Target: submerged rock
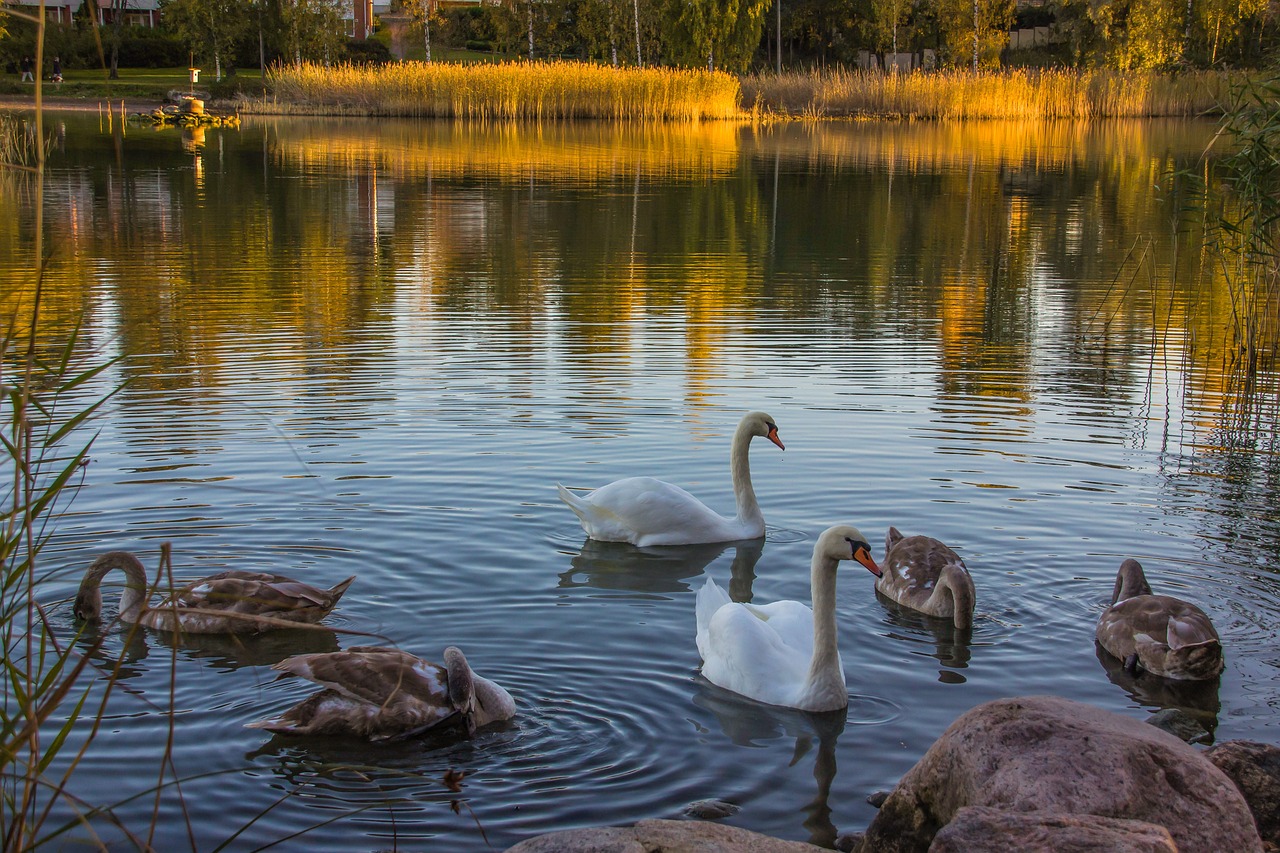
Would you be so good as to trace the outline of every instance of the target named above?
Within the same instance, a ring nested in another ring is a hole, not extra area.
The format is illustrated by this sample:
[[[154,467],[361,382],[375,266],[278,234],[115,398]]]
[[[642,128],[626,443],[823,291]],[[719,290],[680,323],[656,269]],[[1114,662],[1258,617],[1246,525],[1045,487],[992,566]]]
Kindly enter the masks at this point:
[[[1176,708],[1165,708],[1152,714],[1145,722],[1172,734],[1187,743],[1203,743],[1212,739],[1212,735],[1200,722],[1190,715]]]
[[[714,799],[706,799],[693,802],[685,807],[684,814],[690,817],[705,820],[716,820],[731,816],[740,810],[739,806],[725,801]]]
[[[867,829],[863,851],[926,851],[936,835],[965,806],[985,806],[1016,813],[1045,812],[1136,820],[1165,827],[1182,853],[1260,853],[1263,847],[1244,797],[1228,777],[1194,748],[1147,723],[1059,697],[1039,696],[991,701],[959,717],[901,780]]]
[[[561,831],[525,840],[509,848],[507,853],[650,853],[655,850],[664,853],[740,853],[745,850],[754,853],[820,853],[821,848],[807,843],[781,840],[739,828],[720,824],[693,821],[643,820],[630,827],[609,827]]]

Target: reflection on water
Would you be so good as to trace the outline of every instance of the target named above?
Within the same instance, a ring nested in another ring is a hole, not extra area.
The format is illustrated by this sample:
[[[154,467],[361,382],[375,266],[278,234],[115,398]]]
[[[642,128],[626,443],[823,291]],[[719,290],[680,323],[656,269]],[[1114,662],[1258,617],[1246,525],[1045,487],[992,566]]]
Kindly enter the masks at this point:
[[[802,808],[805,818],[802,824],[809,834],[810,843],[825,847],[833,846],[838,830],[832,821],[829,797],[837,772],[836,745],[848,719],[849,709],[818,713],[801,711],[747,701],[700,679],[693,703],[712,712],[724,732],[735,745],[750,746],[776,738],[795,739],[789,765],[794,766],[804,760],[813,760],[813,796]]]
[[[973,627],[957,628],[949,617],[933,617],[903,606],[875,589],[876,598],[885,610],[886,622],[890,627],[885,636],[891,639],[922,645],[932,644],[933,650],[928,653],[948,669],[939,671],[938,680],[947,683],[964,683],[965,677],[955,670],[965,669],[971,657],[971,645],[973,641]]]
[[[1221,737],[1266,737],[1277,702],[1280,536],[1273,409],[1242,399],[1230,376],[1237,295],[1207,249],[1178,171],[1196,167],[1214,127],[1198,122],[705,125],[508,127],[426,122],[263,119],[189,140],[68,115],[59,131],[44,192],[50,232],[37,347],[54,359],[79,328],[74,355],[88,364],[123,358],[72,394],[95,398],[127,381],[103,411],[83,487],[57,519],[49,559],[82,566],[101,546],[255,555],[264,568],[319,582],[359,574],[330,633],[177,644],[151,632],[80,641],[101,675],[123,654],[122,686],[109,700],[112,735],[86,756],[76,783],[89,803],[151,789],[166,743],[186,776],[184,805],[200,828],[252,824],[236,842],[263,848],[349,808],[355,812],[307,837],[309,850],[503,847],[541,831],[676,815],[690,801],[719,796],[742,806],[734,822],[773,835],[830,842],[834,825],[856,830],[872,818],[865,794],[891,786],[959,713],[990,697],[1053,692],[1131,715],[1168,704],[1211,716]],[[693,603],[701,575],[726,576],[733,600],[808,600],[812,537],[845,517],[868,533],[919,523],[976,557],[979,618],[970,635],[875,597],[869,579],[841,585],[836,618],[852,703],[839,725],[718,696],[698,676]],[[374,633],[409,650],[460,645],[480,671],[512,690],[520,710],[513,727],[463,743],[417,742],[383,753],[359,744],[267,741],[244,726],[311,692],[267,669],[280,656],[359,643],[341,629]],[[554,495],[554,484],[663,472],[721,507],[734,503],[722,453],[742,412],[763,407],[783,422],[789,448],[754,485],[770,524],[766,541],[659,551],[581,541]],[[1097,667],[1091,629],[1121,557],[1151,554],[1159,587],[1191,587],[1221,628],[1229,666],[1217,688],[1187,698]],[[28,178],[1,173],[0,284],[12,310],[35,297],[32,191]],[[467,773],[461,796],[439,784],[451,767]],[[70,599],[73,580],[53,578],[47,602]],[[176,828],[156,845],[185,850],[192,842]],[[151,819],[143,805],[117,813],[126,826]],[[206,831],[197,846],[217,846],[229,833]]]
[[[731,569],[730,594],[734,601],[750,602],[755,566],[763,552],[764,539],[752,540],[739,543],[719,543],[643,548],[624,543],[614,543],[585,539],[580,552],[571,559],[572,568],[560,575],[559,588],[588,587],[604,590],[631,591],[646,594],[665,594],[691,591],[689,579],[702,576],[709,565],[730,548],[734,553]]]
[[[1218,725],[1218,715],[1221,709],[1219,694],[1221,677],[1200,681],[1186,681],[1162,678],[1143,671],[1135,675],[1124,669],[1123,662],[1107,652],[1097,643],[1095,653],[1109,680],[1140,705],[1152,710],[1171,709],[1180,710],[1196,720],[1212,735]]]

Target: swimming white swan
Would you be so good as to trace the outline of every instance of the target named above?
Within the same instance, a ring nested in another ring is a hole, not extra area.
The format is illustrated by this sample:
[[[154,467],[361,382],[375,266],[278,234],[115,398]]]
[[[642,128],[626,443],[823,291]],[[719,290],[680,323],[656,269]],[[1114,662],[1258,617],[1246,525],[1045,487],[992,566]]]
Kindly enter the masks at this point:
[[[201,634],[256,633],[279,626],[276,621],[296,623],[317,623],[333,609],[356,576],[351,577],[329,589],[320,589],[282,575],[233,570],[220,573],[194,581],[154,605],[146,601],[147,579],[143,565],[132,553],[115,550],[98,557],[89,567],[79,589],[74,606],[75,616],[86,621],[100,621],[102,608],[101,580],[111,570],[120,570],[126,575],[126,584],[121,593],[119,607],[119,620],[162,630]]]
[[[378,647],[354,647],[340,652],[298,655],[274,665],[273,669],[308,679],[326,688],[272,718],[250,723],[246,727],[293,735],[339,735],[356,736],[379,742],[399,740],[455,720],[471,734],[480,727],[514,717],[517,709],[513,698],[505,689],[473,672],[461,650],[452,645],[443,651],[443,667],[397,649]]]
[[[1187,680],[1215,679],[1225,667],[1220,639],[1209,617],[1198,606],[1174,597],[1153,594],[1138,560],[1126,559],[1120,566],[1113,591],[1112,604],[1100,617],[1095,632],[1096,640],[1107,652],[1123,661],[1125,669],[1136,674],[1139,669],[1167,678]]]
[[[735,603],[709,578],[696,597],[697,647],[703,660],[702,673],[712,683],[757,701],[808,711],[829,711],[847,707],[848,697],[837,640],[835,587],[839,560],[856,560],[879,578],[881,571],[871,556],[866,538],[852,525],[836,525],[823,532],[814,547],[811,568],[812,610],[801,602],[785,600],[763,605]]]
[[[890,527],[886,537],[886,551],[882,562],[883,574],[875,583],[876,589],[905,607],[933,616],[950,618],[958,629],[971,627],[975,605],[974,583],[962,559],[949,547],[937,539],[920,535],[905,537],[894,527]]]
[[[636,477],[619,480],[600,487],[584,497],[577,496],[561,485],[557,485],[560,497],[576,513],[588,537],[601,541],[626,542],[639,546],[680,545],[755,539],[765,535],[765,524],[751,481],[748,458],[749,445],[753,437],[762,436],[784,450],[774,420],[764,412],[754,411],[744,415],[736,430],[731,445],[731,473],[737,508],[737,517],[727,518],[709,508],[683,488],[651,477]]]

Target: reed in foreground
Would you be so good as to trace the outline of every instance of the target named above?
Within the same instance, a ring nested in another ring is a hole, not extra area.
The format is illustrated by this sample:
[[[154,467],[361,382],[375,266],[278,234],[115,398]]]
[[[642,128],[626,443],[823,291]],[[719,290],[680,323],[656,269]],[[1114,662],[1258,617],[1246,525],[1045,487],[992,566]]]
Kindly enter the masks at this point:
[[[661,68],[623,68],[565,61],[523,62],[466,64],[409,62],[374,67],[346,65],[331,67],[314,64],[275,69],[267,78],[271,95],[242,105],[243,112],[463,118],[481,120],[528,120],[593,119],[620,120],[700,120],[732,118],[738,114],[740,86],[736,78],[723,72]]]
[[[1202,115],[1220,111],[1231,79],[1221,72],[1197,72],[1174,76],[1143,72],[1048,70],[1026,70],[979,72],[957,71],[890,73],[835,68],[809,72],[759,73],[742,79],[744,101],[762,111],[816,118],[843,116],[896,117],[930,119],[1080,119]]]

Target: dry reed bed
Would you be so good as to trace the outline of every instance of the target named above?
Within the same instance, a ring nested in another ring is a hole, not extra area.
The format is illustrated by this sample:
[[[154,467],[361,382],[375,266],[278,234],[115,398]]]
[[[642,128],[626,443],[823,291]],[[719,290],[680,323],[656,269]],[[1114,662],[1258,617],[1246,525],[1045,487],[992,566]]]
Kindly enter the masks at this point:
[[[660,68],[624,68],[562,61],[522,62],[469,64],[408,62],[375,67],[305,65],[278,69],[270,74],[271,97],[244,105],[243,111],[258,113],[294,113],[458,118],[476,120],[554,120],[565,119],[651,120],[698,120],[731,118],[739,114],[740,87],[737,78],[722,72]]]
[[[1173,76],[1142,72],[1035,70],[988,72],[951,71],[893,74],[860,70],[826,69],[812,72],[767,73],[748,76],[742,81],[744,101],[760,111],[812,117],[863,116],[933,119],[1068,119],[1191,116],[1221,111],[1230,78],[1219,72],[1196,72]]]

